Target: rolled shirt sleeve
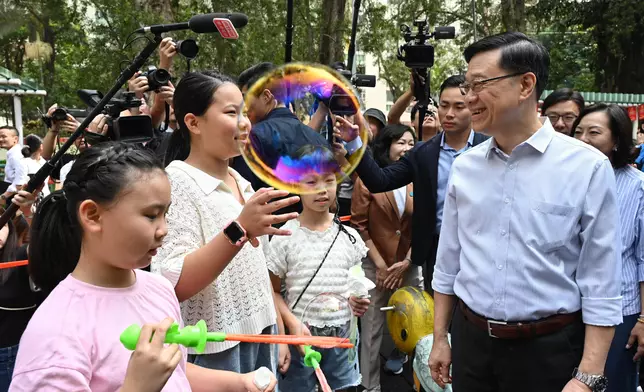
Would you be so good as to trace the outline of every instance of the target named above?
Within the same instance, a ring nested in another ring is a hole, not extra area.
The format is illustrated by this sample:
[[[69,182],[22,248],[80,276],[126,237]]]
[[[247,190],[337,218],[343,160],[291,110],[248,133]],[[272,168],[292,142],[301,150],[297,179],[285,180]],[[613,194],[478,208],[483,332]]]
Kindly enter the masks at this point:
[[[453,178],[457,175],[456,168],[454,168],[447,187],[447,194],[443,210],[443,219],[440,234],[435,267],[432,282],[432,287],[434,291],[448,295],[454,295],[454,285],[456,277],[460,269],[460,261],[461,247],[458,237],[458,217],[457,204],[455,190],[453,183]]]
[[[621,270],[621,243],[619,227],[619,213],[617,205],[615,175],[609,160],[604,160],[597,164],[585,196],[585,200],[580,222],[581,226],[580,238],[582,243],[576,275],[576,282],[580,291],[583,320],[585,324],[601,326],[614,326],[622,323]]]

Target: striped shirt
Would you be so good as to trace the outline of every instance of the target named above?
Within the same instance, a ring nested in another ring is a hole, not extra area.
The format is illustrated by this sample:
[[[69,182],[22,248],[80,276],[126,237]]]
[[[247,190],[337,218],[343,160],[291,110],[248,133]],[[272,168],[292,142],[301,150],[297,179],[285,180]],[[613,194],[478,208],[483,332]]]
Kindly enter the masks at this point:
[[[625,167],[615,170],[617,197],[620,215],[621,238],[622,246],[621,250],[622,260],[622,281],[623,315],[627,316],[641,313],[640,291],[639,282],[644,282],[644,173],[630,166]]]

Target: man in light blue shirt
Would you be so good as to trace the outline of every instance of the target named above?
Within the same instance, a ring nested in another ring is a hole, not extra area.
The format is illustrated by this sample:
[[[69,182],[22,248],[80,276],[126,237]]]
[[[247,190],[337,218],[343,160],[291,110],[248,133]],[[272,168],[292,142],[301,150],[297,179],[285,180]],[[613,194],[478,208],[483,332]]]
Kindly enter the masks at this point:
[[[548,120],[541,123],[536,113],[537,101],[548,81],[549,54],[543,46],[520,33],[505,33],[482,39],[464,50],[469,69],[461,89],[471,112],[474,130],[486,132],[493,137],[455,159],[447,189],[437,258],[432,285],[435,292],[434,344],[429,363],[433,379],[440,385],[450,381],[449,366],[452,361],[453,390],[484,392],[502,391],[543,392],[604,391],[606,379],[602,376],[615,325],[622,323],[621,272],[615,178],[609,159],[596,149],[556,132]],[[446,338],[451,321],[452,348]]]

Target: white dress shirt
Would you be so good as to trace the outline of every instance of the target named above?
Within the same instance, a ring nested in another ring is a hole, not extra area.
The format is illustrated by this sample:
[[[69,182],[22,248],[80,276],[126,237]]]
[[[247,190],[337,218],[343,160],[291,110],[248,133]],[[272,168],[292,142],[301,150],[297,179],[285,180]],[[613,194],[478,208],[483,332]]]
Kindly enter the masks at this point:
[[[5,182],[10,184],[6,191],[11,192],[18,192],[18,186],[24,185],[28,182],[27,169],[23,162],[23,156],[21,151],[22,147],[19,143],[10,148],[7,152],[5,171]]]
[[[622,323],[621,262],[615,175],[607,157],[589,145],[554,131],[547,120],[544,125],[526,141],[517,146],[509,156],[503,153],[492,138],[462,154],[453,164],[448,188],[432,287],[438,292],[458,297],[475,312],[489,319],[508,321],[532,321],[556,314],[582,311],[584,324],[612,326]]]

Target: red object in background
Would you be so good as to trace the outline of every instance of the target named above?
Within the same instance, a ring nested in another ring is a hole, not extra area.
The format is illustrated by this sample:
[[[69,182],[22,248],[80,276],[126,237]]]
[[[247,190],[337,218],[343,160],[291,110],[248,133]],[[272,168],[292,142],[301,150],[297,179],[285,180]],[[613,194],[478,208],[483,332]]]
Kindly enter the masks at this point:
[[[640,105],[639,106],[639,116],[640,121],[643,121],[644,119],[644,104]]]
[[[628,107],[627,108],[628,114],[631,121],[636,121],[637,119],[637,111],[638,107],[634,106],[630,106]]]

